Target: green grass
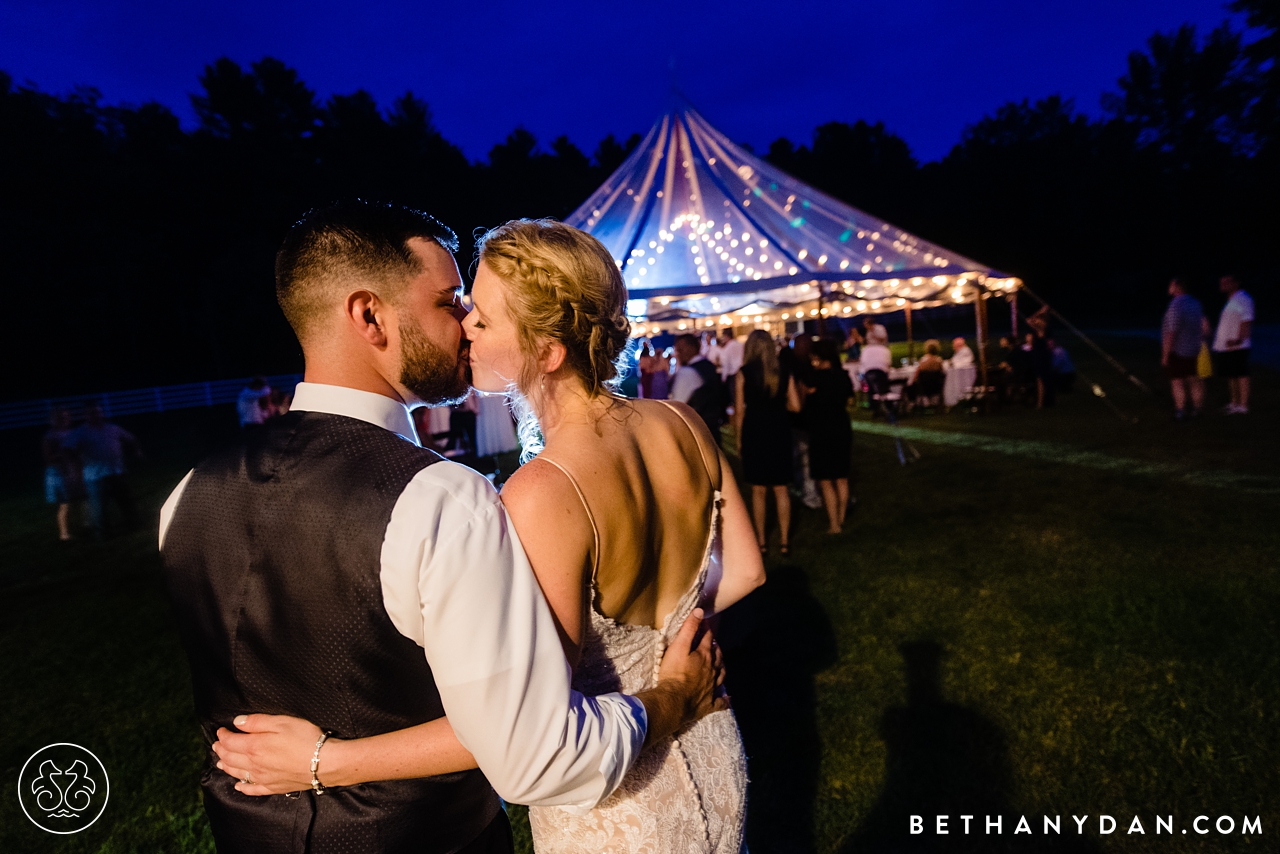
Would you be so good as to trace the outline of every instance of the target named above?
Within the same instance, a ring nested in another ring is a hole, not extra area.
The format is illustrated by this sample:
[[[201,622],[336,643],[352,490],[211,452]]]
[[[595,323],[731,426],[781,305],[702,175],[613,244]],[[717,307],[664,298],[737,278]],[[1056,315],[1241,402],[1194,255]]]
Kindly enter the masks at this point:
[[[1076,346],[1077,363],[1127,419],[1084,390],[1062,397],[1053,412],[1011,407],[996,416],[963,412],[905,419],[911,427],[1005,440],[1005,452],[915,440],[921,461],[901,468],[887,436],[856,434],[857,505],[843,536],[828,539],[819,513],[800,509],[790,560],[769,559],[770,582],[725,617],[722,635],[752,775],[748,836],[753,851],[1264,851],[1280,829],[1280,679],[1277,495],[1132,470],[1079,466],[1019,451],[1021,439],[1128,460],[1175,463],[1181,471],[1242,473],[1269,484],[1280,478],[1278,374],[1258,369],[1253,415],[1174,424],[1167,418],[1166,392],[1148,398]],[[60,549],[34,481],[0,500],[0,675],[0,851],[211,851],[195,787],[202,745],[191,713],[186,667],[161,592],[152,532]],[[28,823],[16,806],[16,776],[27,755],[52,741],[74,741],[95,749],[112,775],[112,799],[103,820],[74,838],[48,837]],[[210,439],[189,418],[174,430],[137,481],[141,500],[151,510]],[[976,836],[908,836],[907,814],[937,815],[977,815]],[[1150,342],[1117,337],[1103,342],[1161,389]],[[1180,834],[1200,814],[1236,818],[1236,836]],[[1045,814],[1064,817],[1060,840],[1039,835]],[[980,835],[983,815],[1004,815],[1001,837]],[[1261,816],[1263,837],[1240,837],[1240,818]],[[1155,836],[1154,817],[1173,814],[1176,837]],[[1117,818],[1116,833],[1098,836],[1099,813]],[[1133,815],[1141,817],[1147,835],[1125,834]],[[1086,835],[1078,837],[1070,816],[1087,814]],[[1036,835],[1011,835],[1024,814]],[[516,833],[528,842],[519,809]]]

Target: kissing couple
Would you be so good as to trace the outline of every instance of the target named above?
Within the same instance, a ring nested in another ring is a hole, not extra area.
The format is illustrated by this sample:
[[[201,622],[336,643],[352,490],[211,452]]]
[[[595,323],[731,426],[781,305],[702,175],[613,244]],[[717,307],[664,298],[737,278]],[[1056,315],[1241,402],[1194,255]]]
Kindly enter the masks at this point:
[[[629,336],[625,287],[616,262],[595,237],[548,219],[510,221],[480,237],[470,314],[462,306],[455,233],[424,213],[393,205],[349,202],[311,211],[291,228],[276,258],[276,298],[302,345],[306,369],[289,412],[196,465],[161,510],[160,543],[167,585],[192,670],[196,712],[213,751],[202,781],[204,806],[220,853],[431,854],[510,852],[514,842],[501,800],[527,804],[537,852],[738,852],[744,836],[746,765],[739,732],[724,692],[721,654],[703,623],[765,581],[746,507],[727,462],[702,420],[684,404],[626,399],[611,392]],[[507,394],[519,419],[526,462],[497,493],[483,476],[419,446],[409,408],[465,398],[469,381],[480,392]]]

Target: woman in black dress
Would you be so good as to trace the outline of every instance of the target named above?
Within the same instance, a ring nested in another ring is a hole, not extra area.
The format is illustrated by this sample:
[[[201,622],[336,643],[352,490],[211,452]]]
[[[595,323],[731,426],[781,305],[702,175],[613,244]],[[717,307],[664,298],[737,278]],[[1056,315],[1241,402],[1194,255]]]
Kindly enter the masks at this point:
[[[851,462],[852,431],[847,407],[854,394],[852,383],[846,371],[841,367],[837,346],[834,341],[824,339],[814,344],[812,350],[813,367],[805,405],[809,420],[809,459],[811,475],[818,483],[829,520],[828,534],[837,534],[841,532],[849,500],[849,474]]]
[[[793,479],[793,464],[789,410],[799,410],[798,390],[791,372],[779,364],[776,345],[768,332],[755,329],[748,338],[744,350],[744,363],[735,380],[734,426],[739,440],[739,451],[745,481],[751,485],[754,527],[762,553],[767,551],[765,522],[767,495],[771,488],[775,498],[780,529],[780,553],[789,554],[790,499],[787,487]]]

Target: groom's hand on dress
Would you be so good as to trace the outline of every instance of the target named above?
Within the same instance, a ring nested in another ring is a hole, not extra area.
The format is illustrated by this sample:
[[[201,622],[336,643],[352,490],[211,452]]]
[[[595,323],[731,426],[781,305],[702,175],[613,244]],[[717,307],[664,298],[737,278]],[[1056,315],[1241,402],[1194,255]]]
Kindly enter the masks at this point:
[[[688,724],[712,712],[729,708],[728,696],[723,692],[724,673],[723,659],[711,633],[705,629],[702,609],[695,609],[669,644],[659,667],[657,687],[636,695],[645,705],[649,721],[645,745],[650,745],[674,733]]]

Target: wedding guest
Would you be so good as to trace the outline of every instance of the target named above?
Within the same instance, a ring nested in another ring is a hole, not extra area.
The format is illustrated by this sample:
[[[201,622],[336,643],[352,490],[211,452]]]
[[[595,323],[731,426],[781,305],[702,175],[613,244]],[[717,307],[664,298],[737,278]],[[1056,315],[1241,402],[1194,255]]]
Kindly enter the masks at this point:
[[[887,346],[889,342],[887,330],[883,325],[877,323],[871,315],[864,316],[864,329],[863,338],[867,344],[877,343]]]
[[[55,407],[51,414],[51,426],[42,439],[42,453],[45,464],[45,483],[46,503],[56,506],[56,518],[60,540],[65,541],[72,539],[69,524],[69,514],[72,503],[85,497],[80,459],[75,449],[71,415],[65,407]]]
[[[777,347],[768,332],[755,329],[748,337],[744,350],[743,364],[735,380],[734,424],[745,481],[751,485],[753,520],[758,545],[762,553],[767,553],[766,528],[767,496],[770,491],[774,494],[780,530],[780,553],[789,555],[790,501],[788,488],[793,476],[793,460],[789,414],[800,409],[798,393],[794,377],[780,366]]]
[[[1184,278],[1174,277],[1168,285],[1168,293],[1171,298],[1162,322],[1162,349],[1161,364],[1170,383],[1175,407],[1174,418],[1178,420],[1199,415],[1204,405],[1204,381],[1198,376],[1197,359],[1201,348],[1204,315],[1200,302],[1189,294]]]
[[[822,505],[822,500],[816,483],[810,475],[808,458],[809,444],[807,409],[805,405],[806,390],[809,386],[812,372],[812,338],[801,332],[793,337],[789,346],[783,346],[779,351],[779,360],[783,368],[795,378],[801,404],[800,411],[790,413],[794,462],[794,478],[791,488],[792,495],[801,498],[803,504],[810,509],[819,509]]]
[[[476,454],[476,439],[477,417],[479,410],[479,394],[471,393],[462,401],[453,407],[451,418],[451,443],[455,449],[471,454]]]
[[[1030,368],[1033,373],[1037,391],[1037,409],[1052,407],[1056,400],[1056,386],[1054,379],[1052,364],[1052,355],[1048,346],[1048,305],[1027,318],[1027,324],[1031,331],[1027,333],[1027,349],[1030,356],[1029,360]]]
[[[728,382],[742,368],[744,361],[744,343],[735,338],[732,327],[725,327],[720,330],[717,341],[717,346],[711,360],[717,364],[722,381]]]
[[[658,364],[654,376],[654,388],[655,399],[668,399],[670,394],[670,386],[672,378],[674,358],[674,352],[670,346],[660,351]],[[660,394],[661,398],[656,396]]]
[[[127,530],[136,526],[136,513],[127,477],[126,455],[132,455],[139,460],[142,455],[140,445],[130,432],[106,420],[101,406],[90,402],[85,408],[85,423],[75,430],[73,443],[83,463],[84,482],[87,499],[87,524],[97,539],[109,534],[106,517],[107,501],[115,505]]]
[[[237,410],[241,427],[262,425],[266,420],[272,390],[264,378],[255,376],[240,393],[237,400]]]
[[[278,417],[288,412],[292,402],[292,395],[287,393],[282,389],[272,389],[267,397],[266,414],[267,419]]]
[[[840,364],[838,348],[834,341],[823,339],[812,346],[812,369],[806,382],[808,386],[805,407],[808,417],[809,435],[808,460],[812,477],[817,481],[828,516],[828,534],[837,534],[841,532],[849,502],[849,476],[851,460],[852,431],[847,407],[853,396],[852,381]]]
[[[950,361],[951,368],[964,368],[973,367],[975,363],[975,359],[974,354],[963,337],[957,337],[953,339],[953,354]]]
[[[870,370],[879,370],[887,373],[890,369],[892,364],[892,358],[890,349],[885,342],[881,342],[878,338],[874,341],[869,341],[862,349],[860,363],[860,369],[863,374]]]
[[[651,339],[645,339],[641,346],[638,364],[640,375],[640,396],[645,399],[665,399],[667,392],[667,375],[669,371],[669,363],[664,364],[663,358],[655,349]]]
[[[1049,339],[1048,343],[1052,356],[1052,365],[1058,390],[1067,394],[1073,390],[1077,374],[1072,361],[1065,348],[1053,339]]]
[[[1250,390],[1249,367],[1251,348],[1251,333],[1254,317],[1254,304],[1249,294],[1242,289],[1237,278],[1232,275],[1225,275],[1219,281],[1220,290],[1229,297],[1220,317],[1213,343],[1217,372],[1229,380],[1230,403],[1224,409],[1225,414],[1247,414]]]
[[[907,383],[907,395],[913,401],[936,397],[942,393],[944,364],[940,354],[941,346],[937,339],[928,339],[924,345],[924,353]]]
[[[846,335],[841,350],[849,361],[855,362],[859,361],[862,346],[866,343],[864,337],[859,331],[856,326],[851,326]]]
[[[696,336],[684,333],[675,339],[674,353],[678,368],[673,377],[669,399],[688,404],[707,425],[713,437],[719,440],[727,406],[726,394],[716,366],[700,354],[699,342]]]
[[[1025,384],[1023,379],[1028,371],[1028,354],[1011,336],[1002,336],[999,340],[994,381],[997,388],[1000,401],[1005,402],[1016,393],[1021,393]]]

